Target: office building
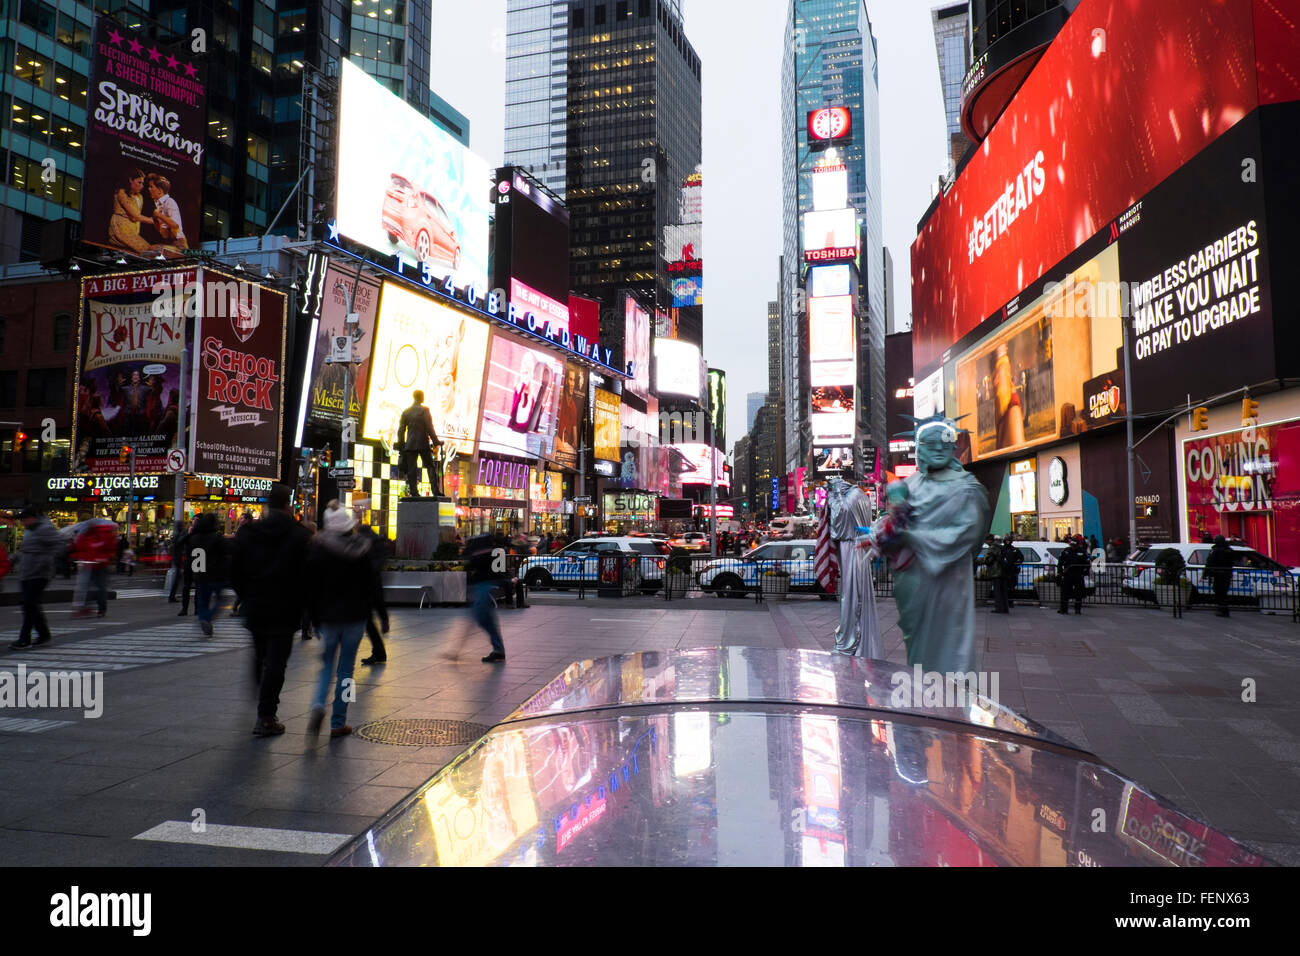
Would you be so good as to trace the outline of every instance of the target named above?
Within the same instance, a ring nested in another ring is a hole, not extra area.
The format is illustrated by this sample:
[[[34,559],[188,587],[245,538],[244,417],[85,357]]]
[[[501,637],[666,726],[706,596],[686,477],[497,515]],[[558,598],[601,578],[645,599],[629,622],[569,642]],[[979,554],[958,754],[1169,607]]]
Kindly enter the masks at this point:
[[[959,165],[974,145],[961,126],[961,90],[963,81],[970,67],[970,21],[968,3],[956,3],[934,8],[931,12],[946,122],[946,134],[949,146],[949,180],[954,176]]]

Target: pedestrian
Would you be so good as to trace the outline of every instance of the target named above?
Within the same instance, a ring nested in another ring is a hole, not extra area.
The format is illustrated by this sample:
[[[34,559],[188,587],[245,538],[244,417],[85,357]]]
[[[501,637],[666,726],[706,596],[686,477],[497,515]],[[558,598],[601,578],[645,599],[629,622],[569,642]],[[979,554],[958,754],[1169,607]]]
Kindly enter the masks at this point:
[[[229,564],[228,545],[220,527],[215,512],[204,512],[197,517],[189,545],[192,558],[192,574],[196,586],[195,603],[196,614],[202,633],[209,638],[213,633],[212,621],[229,578]]]
[[[18,639],[11,645],[11,649],[24,649],[50,643],[52,638],[49,626],[41,607],[41,599],[48,582],[57,572],[66,550],[64,538],[35,505],[27,505],[18,516],[25,529],[19,556],[19,570],[22,593],[22,622]],[[32,642],[31,635],[34,628],[38,638]]]
[[[360,525],[357,531],[358,535],[368,540],[370,547],[369,553],[373,572],[380,578],[380,585],[377,591],[375,605],[367,616],[366,623],[366,634],[370,641],[371,655],[360,662],[364,665],[371,666],[385,663],[387,659],[386,650],[381,634],[387,634],[390,629],[390,621],[382,585],[383,568],[387,560],[387,548],[383,539],[370,526]]]
[[[196,519],[192,519],[179,544],[179,550],[181,557],[181,599],[182,607],[177,616],[187,616],[194,587],[192,538]]]
[[[505,556],[508,549],[508,541],[499,531],[495,536],[487,534],[476,536],[467,543],[468,581],[473,593],[472,613],[477,624],[485,630],[491,643],[492,651],[481,660],[486,663],[505,662],[505,650],[496,613],[495,592],[506,562]]]
[[[994,605],[993,614],[1005,614],[1009,613],[1007,606],[1006,587],[1003,562],[1003,549],[1000,542],[995,536],[990,534],[985,541],[986,549],[980,560],[986,570],[986,576],[992,581],[992,596]]]
[[[128,577],[133,576],[137,561],[137,556],[136,551],[129,546],[123,554],[122,559],[126,567]]]
[[[124,573],[126,569],[124,558],[125,553],[129,547],[129,539],[124,531],[119,537],[117,549],[117,557],[116,572],[120,574]]]
[[[1095,535],[1088,535],[1089,553],[1092,554],[1096,552],[1099,548],[1099,543]]]
[[[184,560],[183,541],[187,528],[182,521],[176,520],[170,546],[170,565],[168,575],[168,603],[178,603],[177,593],[182,581]]]
[[[310,535],[294,518],[291,509],[291,490],[285,484],[275,483],[271,487],[263,517],[241,528],[236,536],[230,568],[232,584],[241,601],[245,625],[252,635],[255,649],[254,678],[258,688],[258,718],[252,732],[256,737],[284,734],[285,727],[277,719],[278,705],[294,635],[302,626],[306,601],[304,589],[304,571]]]
[[[1068,604],[1073,600],[1076,614],[1081,615],[1081,608],[1085,590],[1085,574],[1089,564],[1084,549],[1085,545],[1082,537],[1078,536],[1070,540],[1068,546],[1058,560],[1058,568],[1060,576],[1060,606],[1057,613],[1068,614]]]
[[[1024,558],[1020,550],[1014,546],[1015,538],[1013,534],[1009,534],[1004,537],[1002,550],[1004,586],[1008,608],[1014,608],[1014,594],[1019,583],[1020,571]]]
[[[1205,575],[1210,576],[1217,607],[1217,616],[1229,617],[1228,600],[1232,579],[1234,559],[1233,552],[1222,535],[1218,535],[1213,540],[1213,545],[1205,561]]]
[[[92,612],[89,606],[90,591],[94,590],[98,616],[105,617],[107,608],[108,574],[116,553],[117,524],[108,518],[96,517],[74,527],[70,556],[78,565],[78,579],[74,594],[73,618],[89,616]]]
[[[374,537],[356,534],[354,518],[335,499],[327,506],[322,529],[311,541],[306,568],[307,602],[312,624],[321,636],[323,646],[322,667],[308,725],[308,733],[318,734],[324,718],[326,698],[332,683],[335,688],[329,735],[334,738],[349,735],[353,729],[346,724],[347,704],[354,696],[353,676],[357,650],[372,610],[382,599],[381,573],[371,553]]]

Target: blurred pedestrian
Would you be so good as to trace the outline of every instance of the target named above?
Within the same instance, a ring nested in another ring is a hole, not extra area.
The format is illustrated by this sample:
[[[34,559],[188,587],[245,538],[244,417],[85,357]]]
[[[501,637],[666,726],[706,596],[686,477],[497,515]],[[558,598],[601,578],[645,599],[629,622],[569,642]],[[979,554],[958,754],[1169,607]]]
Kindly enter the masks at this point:
[[[88,617],[92,612],[89,606],[90,591],[94,590],[98,616],[105,617],[107,608],[108,574],[116,553],[117,526],[115,522],[103,517],[94,517],[74,527],[70,556],[78,565],[78,579],[74,594],[72,617]]]
[[[187,616],[194,587],[193,568],[192,538],[197,518],[192,518],[186,531],[182,536],[178,547],[181,558],[180,576],[181,580],[180,590],[182,607],[177,616]]]
[[[187,530],[185,524],[178,519],[174,525],[174,530],[170,545],[170,564],[167,577],[168,589],[168,603],[177,603],[177,591],[181,584],[184,563],[183,540]]]
[[[241,528],[236,535],[231,564],[231,582],[241,601],[245,625],[252,635],[255,649],[254,678],[259,689],[258,718],[252,733],[258,737],[284,734],[285,727],[277,719],[278,704],[294,634],[302,627],[306,602],[304,572],[310,535],[294,518],[290,507],[291,491],[285,484],[275,483],[271,488],[263,517]]]
[[[137,553],[133,548],[128,547],[122,556],[122,560],[126,567],[128,577],[133,576],[137,562]]]
[[[1085,576],[1089,564],[1082,535],[1069,539],[1068,546],[1058,559],[1058,568],[1060,576],[1060,606],[1057,613],[1068,614],[1068,604],[1073,601],[1076,614],[1081,615],[1081,608],[1085,590]]]
[[[330,735],[339,738],[353,732],[346,723],[347,705],[355,696],[353,676],[357,651],[372,609],[382,600],[381,574],[371,555],[373,538],[355,533],[356,520],[336,501],[331,501],[324,515],[323,528],[311,541],[306,570],[307,602],[312,623],[320,635],[323,643],[322,665],[308,726],[308,733],[318,734],[324,718],[326,700],[331,684],[335,686]]]
[[[19,556],[19,571],[22,593],[22,623],[17,641],[10,645],[12,649],[24,649],[51,643],[51,632],[41,606],[42,595],[51,578],[55,576],[66,551],[65,539],[35,505],[27,505],[18,516],[25,529]],[[33,642],[30,637],[34,628],[38,638]]]
[[[390,629],[390,621],[382,584],[383,569],[388,557],[386,543],[373,529],[365,525],[360,525],[357,534],[369,542],[372,571],[379,577],[380,585],[376,593],[376,602],[366,620],[366,634],[370,641],[371,655],[360,662],[364,665],[376,665],[385,663],[387,659],[386,650],[381,634],[387,634]]]
[[[1213,540],[1213,545],[1205,561],[1205,575],[1210,576],[1217,607],[1217,616],[1230,617],[1228,606],[1229,592],[1231,586],[1234,560],[1233,552],[1222,535],[1218,535]]]
[[[117,548],[117,559],[116,572],[120,574],[124,573],[126,569],[124,558],[125,553],[129,547],[129,540],[127,535],[124,531],[119,538]]]
[[[204,512],[197,517],[189,545],[192,557],[193,578],[196,585],[195,604],[196,613],[202,633],[209,638],[213,633],[212,621],[229,578],[229,558],[226,540],[218,523],[216,513]]]
[[[302,641],[311,641],[314,635],[309,613],[304,602],[303,618],[301,625],[301,637]],[[310,537],[314,537],[318,532],[318,526],[314,521],[308,520],[302,520],[300,526],[307,531]]]
[[[477,624],[484,629],[490,640],[492,651],[481,660],[485,663],[505,662],[505,651],[496,611],[495,591],[507,565],[508,540],[499,531],[495,536],[486,534],[474,537],[467,543],[468,581],[473,593],[472,613]]]

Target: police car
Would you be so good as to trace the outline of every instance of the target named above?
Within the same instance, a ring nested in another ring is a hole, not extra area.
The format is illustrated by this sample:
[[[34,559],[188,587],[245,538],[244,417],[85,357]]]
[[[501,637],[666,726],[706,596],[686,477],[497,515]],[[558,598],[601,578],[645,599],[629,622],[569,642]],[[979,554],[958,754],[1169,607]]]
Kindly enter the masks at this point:
[[[1161,551],[1173,549],[1183,557],[1185,564],[1184,578],[1192,585],[1191,602],[1198,600],[1209,602],[1214,600],[1212,575],[1206,575],[1204,567],[1212,546],[1207,543],[1156,543],[1135,549],[1125,562],[1123,588],[1126,593],[1156,601],[1154,585],[1157,579],[1155,563]],[[1235,603],[1255,603],[1262,600],[1271,607],[1273,597],[1286,598],[1300,585],[1300,568],[1289,568],[1244,545],[1230,544],[1234,560],[1232,578],[1228,594]]]
[[[635,586],[649,594],[662,586],[666,557],[666,546],[649,537],[589,537],[581,539],[552,554],[527,557],[520,563],[519,572],[530,591],[596,585],[599,577],[600,555],[612,552],[637,556],[632,570]]]
[[[721,596],[740,597],[759,589],[761,573],[778,568],[790,574],[790,590],[821,594],[822,589],[814,574],[814,561],[816,542],[813,538],[765,543],[739,557],[721,558],[709,562],[698,575],[701,588]]]

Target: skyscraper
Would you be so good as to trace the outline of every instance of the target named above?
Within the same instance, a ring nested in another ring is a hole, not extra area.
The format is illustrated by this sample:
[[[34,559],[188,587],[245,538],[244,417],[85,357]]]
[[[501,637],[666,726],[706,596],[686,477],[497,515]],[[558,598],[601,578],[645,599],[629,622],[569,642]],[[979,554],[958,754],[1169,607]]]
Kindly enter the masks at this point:
[[[747,431],[753,428],[754,418],[757,412],[767,401],[767,392],[751,392],[747,394],[746,409],[746,413]]]
[[[788,360],[800,356],[801,362],[787,361],[783,372],[787,470],[802,464],[810,450],[806,303],[804,249],[800,234],[803,214],[813,209],[812,182],[814,164],[828,154],[810,145],[807,121],[811,111],[824,107],[842,107],[849,111],[848,134],[832,147],[847,170],[848,204],[856,210],[860,236],[856,313],[858,369],[855,446],[885,442],[883,373],[885,323],[879,129],[879,87],[876,43],[863,0],[789,0],[782,70],[783,279],[782,342]]]
[[[564,198],[567,142],[568,49],[571,0],[510,0],[507,9],[507,48],[505,96],[505,163],[523,167],[560,197]]]
[[[950,177],[974,145],[961,128],[960,110],[962,82],[970,66],[970,18],[967,3],[956,3],[933,8],[931,12],[945,112],[951,165]]]

